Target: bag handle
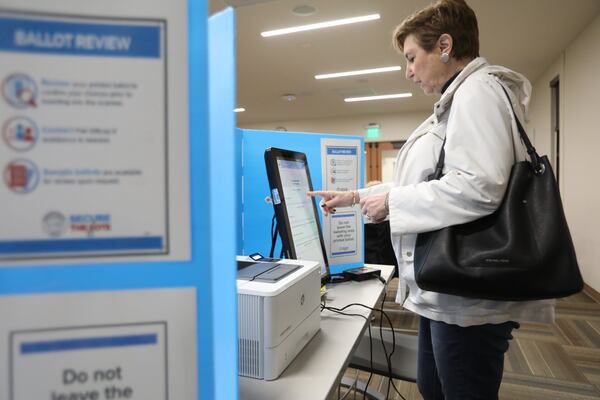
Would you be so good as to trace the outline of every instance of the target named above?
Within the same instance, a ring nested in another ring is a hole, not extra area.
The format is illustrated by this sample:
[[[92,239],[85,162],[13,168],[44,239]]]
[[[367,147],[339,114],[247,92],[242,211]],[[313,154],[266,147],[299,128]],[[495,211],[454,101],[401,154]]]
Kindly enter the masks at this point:
[[[541,159],[528,137],[518,117],[517,116],[509,96],[503,84],[499,83],[507,98],[518,128],[520,136],[524,143],[533,165],[534,174],[541,175],[545,173],[545,165],[541,161]],[[442,172],[445,160],[445,149],[446,137],[444,137],[437,164],[434,171],[429,180],[439,180],[442,176]]]
[[[533,164],[534,170],[535,175],[542,175],[545,171],[545,165],[541,161],[541,159],[536,150],[532,144],[521,123],[515,112],[513,105],[507,92],[503,84],[499,83],[502,89],[507,97],[521,137],[526,147],[528,153],[530,157]]]

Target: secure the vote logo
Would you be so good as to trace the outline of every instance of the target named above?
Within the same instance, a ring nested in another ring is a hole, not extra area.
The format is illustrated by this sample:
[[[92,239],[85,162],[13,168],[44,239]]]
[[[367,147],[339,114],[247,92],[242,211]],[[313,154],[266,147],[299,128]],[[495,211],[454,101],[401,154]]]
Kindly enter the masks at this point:
[[[18,109],[34,108],[37,107],[38,90],[35,82],[29,75],[18,73],[9,76],[3,81],[2,90],[3,96],[10,105]]]
[[[96,232],[109,231],[112,229],[111,216],[110,214],[99,214],[73,214],[69,216],[70,228],[72,232],[78,232],[83,233],[89,236],[93,236]]]
[[[35,146],[39,136],[39,131],[37,126],[31,119],[20,116],[18,117],[14,117],[8,120],[2,127],[2,135],[6,144],[15,151],[19,151],[21,152],[29,150]]]
[[[42,228],[49,236],[53,237],[57,237],[61,236],[66,232],[67,226],[67,221],[65,216],[61,212],[55,211],[51,211],[45,214],[42,220]]]
[[[8,188],[14,192],[22,194],[29,193],[35,189],[39,183],[40,175],[38,169],[34,163],[25,159],[18,159],[11,162],[5,166],[3,174],[5,183]]]

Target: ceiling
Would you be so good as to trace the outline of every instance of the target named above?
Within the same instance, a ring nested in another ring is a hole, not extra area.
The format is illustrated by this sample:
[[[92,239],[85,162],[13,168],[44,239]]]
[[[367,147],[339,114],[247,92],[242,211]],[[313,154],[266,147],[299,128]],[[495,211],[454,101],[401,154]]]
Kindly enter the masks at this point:
[[[435,98],[423,95],[419,88],[404,78],[404,60],[392,49],[391,36],[394,28],[408,15],[430,3],[425,0],[210,0],[210,14],[214,13],[229,5],[236,8],[237,104],[247,110],[237,115],[238,125],[263,122],[286,121],[371,114],[398,113],[430,110]],[[555,61],[567,46],[600,13],[600,0],[467,0],[478,17],[480,33],[480,53],[491,62],[501,64],[523,73],[533,82]],[[262,31],[369,14],[379,13],[382,19],[350,25],[265,38],[259,36]],[[402,71],[322,80],[316,80],[313,75],[388,66],[401,65]],[[412,91],[412,98],[349,103],[343,102],[345,97],[388,94]],[[316,12],[308,16],[295,15],[291,10],[300,5],[315,7]],[[283,94],[294,94],[297,100],[290,102],[282,99]]]

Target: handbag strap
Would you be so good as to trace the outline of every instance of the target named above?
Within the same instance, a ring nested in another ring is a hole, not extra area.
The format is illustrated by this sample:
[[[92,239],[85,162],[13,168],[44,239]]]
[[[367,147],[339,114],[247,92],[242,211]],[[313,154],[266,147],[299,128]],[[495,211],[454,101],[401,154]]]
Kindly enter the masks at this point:
[[[521,138],[526,146],[527,152],[529,155],[534,168],[534,173],[537,175],[542,175],[545,171],[545,165],[541,161],[541,159],[536,150],[532,144],[521,123],[517,116],[510,98],[503,84],[499,83],[507,98],[510,106],[518,128]]]
[[[534,174],[541,175],[545,172],[545,166],[541,161],[541,159],[528,137],[515,111],[510,98],[503,84],[499,83],[506,96],[518,128],[520,136],[524,143],[533,165]],[[431,177],[431,180],[439,180],[442,176],[442,172],[445,160],[445,149],[446,137],[444,137],[438,160],[434,172]]]

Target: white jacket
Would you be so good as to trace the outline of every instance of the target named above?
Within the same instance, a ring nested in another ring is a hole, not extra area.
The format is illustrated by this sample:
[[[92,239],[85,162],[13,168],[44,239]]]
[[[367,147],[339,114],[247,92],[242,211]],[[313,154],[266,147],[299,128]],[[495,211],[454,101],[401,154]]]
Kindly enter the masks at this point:
[[[393,245],[399,265],[400,283],[396,302],[404,303],[404,307],[430,319],[465,326],[512,321],[552,322],[554,318],[554,300],[519,302],[509,302],[473,299],[421,290],[415,283],[413,257],[417,233],[435,230],[448,226],[472,221],[495,211],[501,203],[513,163],[526,159],[526,150],[520,138],[508,100],[500,85],[500,80],[508,91],[520,120],[524,121],[532,87],[524,76],[500,66],[491,66],[482,58],[477,58],[468,64],[450,85],[435,105],[433,114],[410,135],[397,157],[394,182],[359,190],[360,199],[375,193],[389,192],[389,216]],[[427,177],[434,171],[444,137],[446,137],[444,175],[442,179],[426,182]]]

